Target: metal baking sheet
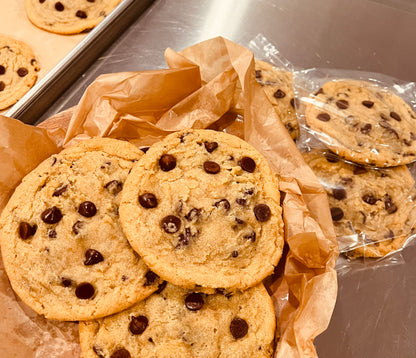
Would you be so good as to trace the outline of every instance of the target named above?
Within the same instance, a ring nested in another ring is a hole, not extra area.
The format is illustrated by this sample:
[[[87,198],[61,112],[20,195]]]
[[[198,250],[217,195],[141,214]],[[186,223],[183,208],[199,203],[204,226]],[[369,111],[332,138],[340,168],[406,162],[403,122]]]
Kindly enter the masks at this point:
[[[31,124],[35,123],[38,119],[57,98],[82,74],[113,41],[119,37],[121,33],[151,5],[154,0],[123,0],[109,15],[86,36],[53,68],[29,91],[12,107],[5,114],[6,116],[18,119],[26,123]]]

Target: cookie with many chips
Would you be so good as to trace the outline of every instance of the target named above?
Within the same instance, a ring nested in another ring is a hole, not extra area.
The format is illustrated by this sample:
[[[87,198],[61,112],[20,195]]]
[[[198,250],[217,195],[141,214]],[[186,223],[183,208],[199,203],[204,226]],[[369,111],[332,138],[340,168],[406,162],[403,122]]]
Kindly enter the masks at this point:
[[[263,156],[247,143],[235,136],[210,130],[187,130],[171,134],[161,141],[153,145],[134,167],[126,182],[120,206],[120,217],[123,229],[130,243],[152,270],[164,279],[174,284],[188,288],[202,287],[211,288],[245,289],[259,283],[272,272],[281,255],[283,244],[283,225],[277,179]]]
[[[127,176],[134,163],[142,154],[139,149],[127,142],[103,138],[96,138],[81,143],[47,159],[25,177],[12,196],[1,216],[0,225],[1,250],[6,271],[14,290],[26,304],[38,313],[50,319],[67,320],[86,320],[105,316],[122,310],[145,298],[157,289],[159,277],[150,271],[141,259],[133,250],[121,230],[118,213],[121,191]]]
[[[275,315],[272,301],[263,285],[256,286],[243,292],[237,292],[232,295],[226,295],[219,293],[207,295],[180,288],[165,282],[156,293],[127,310],[109,317],[87,322],[80,322],[81,358],[103,357],[107,358],[176,357],[186,358],[203,357],[207,358],[224,357],[250,358],[255,357],[272,357],[275,326]]]

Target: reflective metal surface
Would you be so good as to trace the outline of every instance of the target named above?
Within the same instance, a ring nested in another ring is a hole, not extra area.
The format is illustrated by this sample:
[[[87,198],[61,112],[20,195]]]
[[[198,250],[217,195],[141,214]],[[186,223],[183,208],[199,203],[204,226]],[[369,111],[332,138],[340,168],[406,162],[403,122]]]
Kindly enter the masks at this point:
[[[360,69],[372,72],[380,72],[408,81],[416,81],[416,8],[414,0],[272,0],[249,1],[245,0],[159,0],[122,35],[55,103],[44,115],[44,119],[77,103],[87,86],[100,74],[112,72],[166,68],[163,56],[166,47],[180,50],[202,40],[221,35],[245,46],[259,33],[264,34],[297,68],[322,67]],[[416,357],[416,246],[404,249],[403,258],[397,265],[379,268],[375,270],[364,270],[339,276],[339,297],[330,326],[315,342],[320,358],[385,358],[396,357],[405,358]]]

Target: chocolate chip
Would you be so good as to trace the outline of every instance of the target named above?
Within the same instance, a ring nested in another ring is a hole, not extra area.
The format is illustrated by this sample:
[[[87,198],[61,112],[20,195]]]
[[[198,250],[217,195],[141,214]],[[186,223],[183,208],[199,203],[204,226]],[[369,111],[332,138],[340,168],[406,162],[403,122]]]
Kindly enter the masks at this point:
[[[19,225],[19,235],[21,239],[25,240],[32,236],[36,233],[37,227],[37,225],[33,225],[33,226],[26,222],[21,222]]]
[[[139,202],[142,207],[147,208],[154,208],[156,207],[158,203],[157,199],[155,195],[151,193],[146,193],[139,196]]]
[[[394,232],[391,230],[389,230],[384,236],[384,238],[389,239],[395,238],[394,237]]]
[[[280,191],[280,206],[283,206],[284,200],[286,196],[286,192],[282,191]]]
[[[237,223],[238,224],[242,225],[245,224],[245,221],[241,219],[236,217],[235,220]]]
[[[273,96],[278,99],[283,98],[286,96],[285,92],[279,89],[277,91],[273,93]]]
[[[252,232],[243,236],[244,239],[249,240],[253,242],[255,242],[256,238],[256,234],[255,231],[252,231]]]
[[[127,279],[128,280],[129,277],[125,275],[122,275],[122,280],[124,283]]]
[[[186,220],[191,221],[200,217],[201,213],[201,209],[193,208],[185,215]]]
[[[110,357],[111,358],[131,358],[131,356],[128,350],[121,348],[114,352],[113,353]]]
[[[411,146],[412,144],[412,142],[404,138],[403,141],[406,146]]]
[[[2,81],[0,81],[0,92],[4,90],[5,88],[5,83]]]
[[[225,211],[229,211],[230,209],[230,204],[228,200],[226,199],[222,199],[214,203],[214,206],[218,208],[222,206],[225,210]]]
[[[26,68],[22,67],[17,70],[17,75],[18,73],[19,77],[24,77],[28,74],[28,70]]]
[[[248,188],[250,189],[245,189],[244,193],[248,195],[253,195],[255,190],[254,188]]]
[[[253,173],[256,167],[256,163],[255,162],[252,158],[248,157],[244,157],[240,160],[239,164],[241,168],[245,171],[250,172],[248,173]]]
[[[297,106],[297,100],[296,102],[295,98],[291,98],[290,103],[291,106],[293,106],[291,107],[295,109]]]
[[[372,205],[376,204],[377,200],[373,195],[369,194],[366,194],[362,196],[362,200],[367,203],[371,205]]]
[[[389,119],[385,114],[381,113],[380,112],[380,116],[384,121],[388,121]]]
[[[330,120],[330,115],[326,113],[321,113],[317,115],[317,118],[322,121],[326,122]]]
[[[323,88],[321,88],[317,90],[314,94],[316,96],[320,94],[323,94],[324,93]]]
[[[335,207],[334,207],[330,209],[331,215],[333,221],[337,221],[341,220],[344,216],[344,214],[341,208]]]
[[[87,282],[83,282],[78,285],[75,290],[75,295],[80,299],[89,299],[94,296],[95,291],[94,287],[89,283]]]
[[[123,183],[121,181],[117,180],[112,180],[104,185],[104,188],[108,190],[112,195],[116,195],[121,192],[123,187]]]
[[[256,79],[261,79],[262,75],[261,70],[257,70],[256,69],[255,74]]]
[[[104,353],[102,348],[96,345],[95,344],[92,348],[94,352],[97,356],[101,358],[105,358]]]
[[[48,237],[51,238],[56,238],[57,236],[57,235],[56,231],[52,229],[53,230],[49,230],[48,233]]]
[[[94,0],[86,0],[89,2],[94,3],[96,1]]]
[[[349,106],[349,102],[345,100],[341,100],[343,99],[336,101],[336,106],[340,109],[347,109]]]
[[[395,112],[390,112],[390,117],[396,120],[397,121],[401,121],[401,119],[400,115]]]
[[[61,282],[64,287],[68,287],[72,285],[72,280],[68,278],[62,277],[61,280]]]
[[[165,288],[167,284],[167,281],[164,281],[158,285],[158,289],[155,292],[155,294],[160,294]]]
[[[0,75],[6,74],[5,73],[6,70],[4,66],[0,65]]]
[[[392,214],[396,212],[398,210],[397,206],[393,203],[391,197],[387,194],[385,194],[384,196],[385,210],[389,213],[387,214]]]
[[[56,2],[55,5],[55,9],[58,11],[63,11],[64,9],[64,5],[60,2]]]
[[[256,218],[259,222],[265,222],[269,220],[271,216],[271,211],[268,205],[264,204],[259,204],[255,206],[253,210]]]
[[[88,249],[85,253],[85,258],[84,265],[89,266],[89,265],[93,265],[103,261],[104,259],[100,252],[94,249]]]
[[[195,292],[190,294],[185,298],[185,304],[186,308],[192,311],[196,311],[201,309],[204,303],[204,301],[203,296],[199,293]]]
[[[86,202],[82,202],[79,206],[78,211],[82,216],[87,217],[92,217],[96,214],[97,210],[95,204],[89,201],[84,201]]]
[[[358,175],[362,174],[367,173],[367,171],[364,167],[360,166],[354,166],[353,173],[354,175]]]
[[[78,221],[74,223],[72,227],[72,230],[75,235],[79,234],[79,230],[84,226],[84,223],[82,221]]]
[[[177,217],[173,215],[169,215],[165,217],[164,217],[161,222],[161,226],[164,231],[171,234],[175,233],[180,229],[181,225],[181,220]]]
[[[365,224],[366,222],[366,214],[364,212],[360,211],[359,211],[362,216],[363,216],[362,220],[362,224]]]
[[[369,134],[370,133],[372,129],[372,125],[370,123],[366,123],[363,127],[360,128],[361,133],[365,134]]]
[[[247,202],[246,199],[242,198],[238,198],[235,200],[237,201],[235,202],[241,206],[246,206]]]
[[[335,153],[329,152],[325,152],[324,154],[326,158],[327,161],[331,163],[335,163],[339,161],[339,157]]]
[[[55,206],[51,207],[53,208],[49,208],[44,211],[41,215],[41,220],[48,224],[53,224],[57,223],[62,219],[62,215],[60,209],[59,209]]]
[[[153,271],[149,270],[145,275],[146,280],[144,284],[145,288],[147,286],[149,286],[156,282],[159,278],[159,276],[155,273]]]
[[[130,321],[129,328],[130,332],[134,335],[139,335],[143,333],[146,329],[148,325],[148,321],[147,317],[146,317],[142,315],[138,316],[132,316]]]
[[[86,19],[87,17],[87,15],[85,11],[79,10],[76,12],[76,16],[82,19]]]
[[[204,166],[205,173],[206,172],[210,174],[217,174],[220,170],[220,166],[216,162],[210,161],[206,161],[203,166]]]
[[[239,254],[238,251],[235,250],[234,252],[233,250],[231,256],[234,258],[238,257]]]
[[[236,317],[231,321],[230,327],[230,331],[232,335],[235,339],[238,339],[243,337],[247,334],[248,330],[248,326],[247,322],[243,319]]]
[[[69,185],[65,185],[60,187],[55,190],[52,196],[54,197],[58,197],[63,194],[67,190],[68,186]]]
[[[364,100],[363,102],[362,100],[362,105],[363,105],[368,108],[372,108],[374,104],[374,102],[368,100]]]
[[[211,153],[218,147],[218,143],[216,142],[207,142],[207,140],[204,144],[205,147],[208,152]]]
[[[148,153],[146,152],[148,151],[150,147],[146,146],[148,147],[143,147],[139,149],[144,153]]]
[[[342,188],[334,188],[333,190],[333,194],[334,198],[338,200],[342,200],[346,198],[346,190]]]
[[[161,170],[166,172],[172,170],[176,167],[176,159],[173,155],[167,154],[165,154],[161,156],[159,160],[159,165],[161,169]]]
[[[351,184],[353,181],[354,180],[350,177],[341,177],[340,179],[340,183],[345,186]]]
[[[188,245],[189,245],[189,238],[182,233],[179,235],[179,239],[178,242],[175,247],[176,249],[180,249]]]

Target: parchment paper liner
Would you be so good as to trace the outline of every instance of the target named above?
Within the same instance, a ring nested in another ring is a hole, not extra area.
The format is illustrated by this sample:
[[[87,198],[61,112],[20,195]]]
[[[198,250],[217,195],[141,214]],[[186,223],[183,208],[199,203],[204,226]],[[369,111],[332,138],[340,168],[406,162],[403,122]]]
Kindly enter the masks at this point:
[[[338,250],[325,192],[303,159],[254,77],[254,61],[252,52],[228,40],[219,37],[197,44],[178,53],[168,48],[165,55],[170,70],[118,73],[100,76],[86,91],[78,106],[55,116],[37,128],[28,126],[10,118],[2,117],[0,123],[0,209],[4,206],[13,189],[25,174],[35,167],[46,157],[80,140],[94,136],[106,136],[128,140],[140,146],[150,145],[172,131],[184,128],[213,128],[241,136],[260,151],[266,157],[280,179],[280,190],[285,193],[283,207],[287,248],[284,269],[279,265],[275,275],[266,281],[275,303],[278,324],[276,357],[318,357],[312,340],[327,327],[335,304],[337,288],[335,266]],[[76,324],[48,321],[36,315],[15,297],[2,269],[1,273],[0,302],[3,311],[0,323],[1,337],[5,347],[0,347],[0,356],[29,357],[47,356],[54,357],[78,357]],[[233,96],[238,79],[243,90],[244,120],[228,112],[233,105]]]

